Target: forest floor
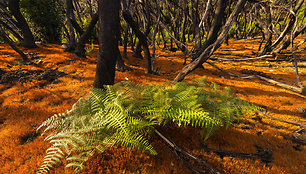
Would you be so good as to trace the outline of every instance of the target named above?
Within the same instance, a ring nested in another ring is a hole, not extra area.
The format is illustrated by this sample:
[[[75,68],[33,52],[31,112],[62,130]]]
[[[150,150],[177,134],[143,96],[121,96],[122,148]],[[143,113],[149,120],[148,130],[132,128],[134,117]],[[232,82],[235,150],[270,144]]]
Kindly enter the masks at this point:
[[[0,173],[7,174],[15,173],[20,174],[35,173],[41,164],[46,150],[50,144],[44,141],[44,137],[35,131],[42,122],[54,114],[64,112],[69,109],[79,98],[87,95],[93,83],[95,72],[98,46],[94,46],[94,49],[86,59],[79,58],[73,54],[64,52],[60,45],[49,44],[30,50],[24,50],[35,64],[29,65],[23,65],[19,56],[7,44],[0,44]],[[201,139],[200,130],[193,128],[180,129],[175,127],[168,127],[163,130],[180,146],[204,160],[223,173],[272,173],[279,174],[283,173],[292,174],[305,173],[305,144],[294,141],[291,134],[301,127],[273,120],[259,113],[245,118],[228,128],[221,128],[205,142]],[[187,76],[185,80],[206,76],[208,82],[216,82],[221,88],[228,87],[239,97],[251,103],[265,108],[267,113],[274,117],[305,125],[306,117],[296,109],[300,107],[306,108],[306,97],[257,79],[243,79],[229,76],[205,63],[205,69],[198,69]],[[89,160],[81,173],[149,173],[173,174],[192,173],[163,143],[157,136],[152,136],[150,140],[158,153],[155,157],[122,147],[114,147],[101,154],[96,154]],[[156,65],[160,70],[157,75],[144,74],[144,60],[132,57],[132,52],[128,48],[128,58],[123,61],[135,71],[116,72],[116,82],[128,79],[135,83],[162,83],[173,80],[183,66],[184,58],[179,51],[175,53],[157,47],[157,53]],[[297,85],[295,71],[290,60],[290,49],[273,59],[250,61],[212,61],[218,66],[230,72],[242,75],[241,71],[246,69],[263,72],[272,79],[292,85]],[[229,46],[224,45],[211,57],[239,59],[249,57],[254,57],[253,53],[257,50],[260,39],[256,40],[229,40]],[[270,161],[266,162],[259,159],[247,159],[240,157],[224,156],[205,151],[204,145],[210,148],[239,152],[254,153],[268,148],[272,155]],[[301,79],[306,86],[306,44],[302,44],[296,52],[297,56],[300,61],[299,67]],[[49,173],[72,173],[73,170],[64,167],[65,161]],[[305,129],[297,134],[305,139]],[[304,40],[305,36],[295,40],[298,42]]]

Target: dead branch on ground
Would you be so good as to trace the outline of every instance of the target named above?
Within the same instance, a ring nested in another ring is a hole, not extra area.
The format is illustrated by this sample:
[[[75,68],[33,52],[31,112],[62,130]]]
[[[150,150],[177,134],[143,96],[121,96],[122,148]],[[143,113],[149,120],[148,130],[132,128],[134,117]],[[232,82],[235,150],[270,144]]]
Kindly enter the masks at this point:
[[[172,141],[157,130],[155,130],[155,132],[163,141],[179,159],[183,161],[186,166],[196,173],[206,173],[205,171],[191,164],[188,160],[192,160],[196,162],[202,166],[209,169],[212,173],[216,174],[220,174],[220,172],[218,171],[209,164],[201,159],[184,150],[178,146]]]
[[[273,117],[270,115],[261,111],[259,111],[257,110],[256,112],[265,116],[273,120],[275,120],[289,124],[290,124],[301,127],[305,127],[305,125],[289,121],[278,118]]]
[[[248,76],[240,76],[236,74],[234,74],[223,69],[210,62],[204,62],[207,63],[212,66],[226,74],[230,76],[241,78],[246,79],[254,78],[254,75]]]
[[[239,157],[253,159],[261,159],[262,162],[268,163],[272,162],[273,159],[272,152],[269,148],[269,145],[266,149],[260,148],[261,147],[255,145],[257,149],[258,152],[256,153],[250,153],[236,152],[232,151],[220,150],[209,148],[205,145],[203,145],[204,150],[208,152],[213,152],[220,156],[222,159],[223,157],[224,156]]]
[[[250,58],[238,59],[233,59],[223,58],[213,57],[209,59],[214,60],[229,61],[243,61],[258,60],[267,58],[271,58],[275,56],[272,55],[264,55],[262,56]]]
[[[255,77],[257,77],[259,79],[270,83],[290,90],[296,92],[305,96],[306,94],[306,89],[305,87],[301,88],[300,88],[293,86],[280,82],[278,82],[274,80],[258,75],[255,75]]]

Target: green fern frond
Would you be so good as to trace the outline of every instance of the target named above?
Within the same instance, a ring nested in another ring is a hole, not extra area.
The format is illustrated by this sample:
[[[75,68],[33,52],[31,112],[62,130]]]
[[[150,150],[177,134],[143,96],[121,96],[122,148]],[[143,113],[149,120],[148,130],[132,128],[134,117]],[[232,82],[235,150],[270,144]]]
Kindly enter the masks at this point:
[[[214,83],[208,85],[205,78],[192,81],[186,82],[170,82],[163,85],[140,85],[134,84],[128,81],[120,82],[113,86],[107,86],[103,89],[92,89],[89,96],[79,100],[65,113],[53,115],[39,126],[38,130],[45,126],[44,132],[52,130],[52,133],[44,139],[53,145],[47,149],[47,153],[41,166],[37,173],[46,173],[58,163],[64,160],[70,161],[65,167],[74,167],[76,172],[84,168],[84,164],[89,158],[97,152],[102,154],[107,148],[117,145],[122,145],[134,149],[141,150],[155,156],[156,152],[147,139],[154,131],[156,127],[166,125],[169,121],[183,127],[190,126],[201,128],[205,140],[215,131],[220,127],[224,125],[229,126],[235,118],[247,114],[251,114],[259,108],[235,97],[229,88],[225,88],[223,91]]]

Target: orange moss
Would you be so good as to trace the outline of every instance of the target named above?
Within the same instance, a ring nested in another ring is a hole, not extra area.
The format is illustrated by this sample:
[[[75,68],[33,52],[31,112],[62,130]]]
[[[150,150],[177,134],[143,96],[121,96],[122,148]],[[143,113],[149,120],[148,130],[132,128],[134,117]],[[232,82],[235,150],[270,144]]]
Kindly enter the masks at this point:
[[[22,137],[32,132],[47,118],[56,113],[64,112],[68,109],[81,97],[86,96],[93,83],[95,72],[97,52],[98,47],[95,45],[95,50],[87,59],[81,59],[72,54],[64,52],[60,45],[51,44],[31,50],[24,50],[28,53],[37,53],[38,65],[31,65],[25,66],[20,63],[19,55],[12,50],[5,44],[0,44],[0,68],[6,70],[41,70],[56,69],[68,75],[58,78],[57,82],[48,83],[40,81],[33,81],[22,84],[0,84],[0,121],[4,123],[0,125],[0,173],[33,173],[40,166],[46,150],[49,144],[43,141],[44,137],[40,136],[26,143],[21,143]],[[177,144],[197,155],[201,155],[202,158],[224,173],[303,173],[305,169],[305,146],[300,147],[302,151],[297,151],[293,148],[294,144],[290,139],[290,134],[299,127],[271,120],[263,117],[261,122],[248,118],[244,118],[255,125],[252,129],[242,130],[239,125],[235,125],[228,129],[222,128],[206,141],[208,147],[219,149],[253,153],[257,152],[254,143],[264,148],[268,146],[273,152],[274,161],[268,167],[259,160],[225,157],[221,159],[217,154],[205,152],[201,147],[202,142],[200,130],[189,128],[183,130],[176,128],[169,128],[165,129]],[[254,104],[267,107],[269,113],[275,117],[295,122],[306,120],[298,114],[296,107],[306,108],[305,97],[284,89],[254,79],[250,80],[245,80],[229,77],[205,64],[205,70],[198,69],[187,76],[186,80],[207,76],[207,81],[217,83],[222,87],[229,86],[237,96]],[[121,147],[114,147],[101,155],[97,154],[88,161],[86,167],[81,173],[183,173],[191,173],[182,162],[178,160],[157,137],[153,135],[151,141],[158,153],[158,156],[150,156]],[[174,79],[177,73],[183,68],[184,56],[171,56],[171,54],[178,54],[157,47],[156,54],[156,67],[160,68],[159,75],[144,74],[144,60],[132,57],[132,53],[128,48],[128,59],[124,59],[127,65],[135,70],[127,72],[116,72],[116,82],[128,79],[135,83],[163,83]],[[261,71],[270,75],[275,79],[292,85],[296,84],[294,70],[291,65],[285,62],[278,62],[266,61],[232,62],[214,62],[219,66],[231,72],[238,72],[243,69]],[[233,58],[238,58],[236,54],[252,57],[252,51],[256,52],[259,43],[258,40],[242,40],[238,41],[230,40],[230,45],[221,47],[212,57]],[[57,165],[59,167],[49,173],[73,173],[72,169],[67,169],[62,165]],[[296,51],[299,58],[305,58],[305,44],[304,51]],[[306,73],[305,68],[301,68],[299,72]],[[274,68],[280,64],[282,67]],[[296,41],[304,40],[300,38]]]

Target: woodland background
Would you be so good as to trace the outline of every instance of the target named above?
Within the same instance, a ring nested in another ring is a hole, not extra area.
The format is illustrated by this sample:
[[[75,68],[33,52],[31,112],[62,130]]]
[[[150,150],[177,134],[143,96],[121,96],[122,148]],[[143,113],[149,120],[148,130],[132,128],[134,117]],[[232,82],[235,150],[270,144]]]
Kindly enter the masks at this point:
[[[37,171],[43,160],[48,144],[36,129],[45,120],[54,114],[64,112],[69,109],[79,98],[87,95],[92,87],[99,88],[126,80],[139,84],[156,83],[160,84],[170,81],[185,81],[206,76],[208,83],[217,83],[221,89],[229,86],[235,95],[266,110],[234,122],[228,129],[222,128],[216,132],[207,140],[203,141],[199,130],[191,127],[180,128],[174,125],[169,125],[161,129],[179,146],[209,164],[222,173],[303,173],[305,169],[305,86],[305,54],[306,4],[304,0],[277,0],[273,1],[247,0],[177,0],[115,0],[83,1],[71,0],[0,0],[0,92],[0,173],[33,173]],[[180,158],[168,148],[156,134],[149,138],[159,155],[151,156],[139,151],[120,146],[113,147],[102,154],[96,154],[87,163],[83,173],[191,173],[210,169],[189,159]],[[65,168],[66,161],[62,162],[51,173],[72,173],[73,169]]]

